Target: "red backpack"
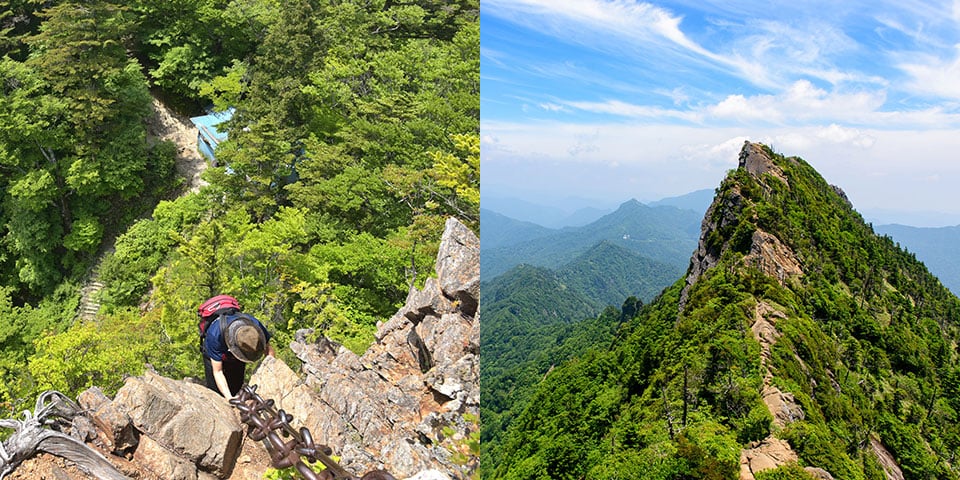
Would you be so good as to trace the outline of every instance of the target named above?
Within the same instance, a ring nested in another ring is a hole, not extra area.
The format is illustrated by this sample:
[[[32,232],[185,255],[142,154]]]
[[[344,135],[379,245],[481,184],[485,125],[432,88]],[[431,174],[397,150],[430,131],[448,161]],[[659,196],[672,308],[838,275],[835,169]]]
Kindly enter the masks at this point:
[[[238,312],[241,308],[238,302],[234,297],[227,295],[218,295],[207,300],[198,307],[199,325],[200,337],[202,342],[205,336],[208,325],[217,317]]]

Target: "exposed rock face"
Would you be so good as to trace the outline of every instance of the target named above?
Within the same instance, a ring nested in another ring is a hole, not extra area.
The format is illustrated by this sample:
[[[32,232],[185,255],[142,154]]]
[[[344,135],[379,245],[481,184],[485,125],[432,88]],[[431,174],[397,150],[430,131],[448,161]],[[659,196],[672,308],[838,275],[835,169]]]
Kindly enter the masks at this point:
[[[738,185],[733,185],[728,191],[717,197],[708,209],[701,225],[701,234],[697,249],[691,257],[691,263],[686,276],[686,284],[681,292],[680,311],[684,311],[688,298],[690,289],[702,274],[717,264],[723,249],[711,243],[711,233],[721,231],[738,223],[740,214],[750,201],[744,198]],[[749,252],[744,258],[744,263],[758,268],[769,276],[776,278],[782,285],[788,277],[803,274],[800,262],[794,252],[774,235],[758,230],[753,233]],[[782,169],[775,164],[761,145],[745,142],[739,157],[739,168],[749,172],[765,189],[767,180],[764,175],[772,176],[775,180],[789,185]]]
[[[760,230],[753,233],[750,251],[744,258],[746,264],[754,266],[770,277],[776,278],[782,285],[787,277],[803,275],[799,260],[793,251],[775,236]]]
[[[479,241],[475,234],[459,221],[451,218],[447,220],[444,233],[441,240],[441,249],[436,260],[436,267],[441,289],[446,297],[455,299],[461,302],[460,312],[471,317],[476,313],[478,307],[479,289]]]
[[[776,321],[786,318],[784,314],[765,302],[760,302],[757,306],[751,331],[761,347],[761,365],[764,372],[761,397],[773,417],[775,426],[782,428],[795,421],[802,420],[805,416],[804,412],[792,394],[783,392],[772,383],[773,373],[770,366],[772,359],[772,348],[780,334],[776,327]]]
[[[689,295],[689,290],[701,275],[718,263],[722,249],[717,245],[711,244],[711,233],[721,231],[738,223],[740,214],[750,201],[744,198],[738,185],[734,185],[722,195],[718,195],[707,211],[701,226],[701,234],[697,249],[692,255],[686,278],[686,284],[681,292],[680,311],[684,311]],[[753,233],[749,252],[744,259],[746,263],[754,266],[783,283],[788,276],[803,274],[800,263],[793,251],[772,234],[758,230]],[[775,164],[761,145],[745,142],[739,157],[739,167],[755,177],[760,184],[766,188],[766,180],[763,176],[767,174],[789,186],[782,169]]]
[[[883,444],[878,439],[871,435],[870,440],[871,448],[874,454],[875,454],[883,469],[886,480],[904,480],[904,474],[896,462],[891,452],[885,448]]]
[[[134,456],[135,460],[162,478],[190,480],[195,480],[199,477],[196,464],[180,457],[147,436],[144,436]]]
[[[769,174],[788,184],[787,180],[783,174],[783,170],[776,166],[770,157],[760,145],[746,141],[739,156],[739,168],[745,169],[749,173],[755,177],[761,177],[762,174]]]
[[[830,185],[833,190],[844,200],[846,204],[852,208],[853,208],[852,202],[849,199],[844,191],[838,186],[834,185]]]
[[[128,416],[141,435],[141,444],[149,436],[153,453],[165,448],[172,455],[188,460],[197,466],[192,473],[182,477],[168,478],[196,478],[196,468],[212,473],[221,478],[227,478],[233,469],[240,450],[243,431],[236,413],[224,399],[206,387],[187,382],[168,379],[148,370],[142,377],[131,377],[116,394],[113,404]],[[163,459],[156,462],[163,465],[166,473],[190,471],[187,467],[179,467],[171,459]],[[151,453],[150,458],[161,458],[159,454]]]
[[[834,480],[834,477],[830,473],[825,470],[821,468],[813,467],[804,467],[805,472],[815,479],[820,480]]]
[[[423,290],[412,289],[405,304],[393,317],[379,325],[375,343],[361,357],[325,337],[315,342],[306,342],[307,332],[301,332],[290,347],[304,363],[302,379],[279,360],[265,359],[250,380],[264,398],[274,398],[279,406],[294,416],[295,422],[309,428],[316,441],[331,446],[341,457],[341,465],[357,474],[381,467],[401,479],[431,468],[448,477],[458,477],[474,469],[476,465],[459,466],[453,463],[450,452],[457,440],[476,430],[477,426],[464,419],[464,414],[479,415],[479,240],[470,230],[455,220],[448,220],[437,258],[437,279],[428,279]],[[456,432],[451,439],[443,432],[446,426]]]
[[[682,313],[684,309],[689,295],[689,291],[703,273],[715,266],[719,261],[721,251],[710,244],[708,236],[710,232],[717,231],[737,222],[738,216],[744,205],[745,201],[738,188],[734,187],[727,195],[716,197],[708,209],[701,224],[701,235],[699,239],[697,249],[692,255],[686,278],[686,283],[681,293],[679,308]]]
[[[683,315],[691,288],[705,272],[717,265],[725,249],[731,248],[730,241],[731,233],[758,221],[755,213],[751,218],[742,218],[748,206],[752,205],[754,196],[747,197],[739,182],[725,185],[706,213],[697,250],[693,255],[680,300],[679,311]],[[776,324],[787,316],[780,309],[762,301],[757,304],[751,329],[753,335],[761,347],[761,366],[763,373],[761,397],[772,417],[774,426],[780,429],[793,422],[804,419],[804,411],[791,393],[782,391],[773,383],[772,348],[780,336]],[[742,263],[755,268],[784,284],[789,278],[804,275],[800,260],[792,250],[776,236],[760,229],[754,229],[749,240],[749,249],[738,240],[737,251],[743,252]],[[789,443],[772,435],[741,452],[740,480],[753,480],[755,473],[776,468],[789,462],[796,462],[798,457]],[[772,182],[781,182],[789,188],[789,183],[782,170],[762,146],[745,142],[739,157],[739,168],[749,174],[764,192],[769,193],[773,188]]]
[[[799,458],[786,441],[773,437],[769,437],[757,445],[745,450],[741,452],[739,480],[753,480],[756,473],[766,470],[772,469],[789,462],[796,462]]]
[[[78,403],[86,410],[99,431],[99,435],[103,442],[115,453],[120,453],[135,448],[139,442],[139,433],[133,425],[129,417],[122,411],[97,387],[93,387],[79,394]]]
[[[479,239],[457,220],[450,220],[444,233],[437,260],[437,278],[428,278],[422,290],[411,289],[405,305],[389,320],[379,325],[376,342],[362,357],[325,338],[309,343],[303,331],[290,346],[304,363],[299,375],[278,359],[266,357],[248,382],[259,386],[257,392],[294,417],[294,423],[309,427],[316,442],[332,446],[345,468],[358,476],[375,469],[385,469],[398,478],[437,480],[468,477],[478,466],[475,458],[464,466],[454,463],[452,451],[463,451],[468,436],[478,430],[479,406]],[[262,478],[267,453],[255,442],[245,442],[238,412],[218,394],[198,384],[165,378],[150,370],[142,376],[129,378],[112,401],[95,386],[78,396],[85,413],[74,419],[94,444],[117,455],[111,461],[126,474],[145,480],[198,480]],[[37,472],[54,471],[56,478],[85,479],[92,477],[81,473],[76,476],[46,460],[38,465],[27,464],[24,480]],[[251,463],[251,455],[261,458]]]

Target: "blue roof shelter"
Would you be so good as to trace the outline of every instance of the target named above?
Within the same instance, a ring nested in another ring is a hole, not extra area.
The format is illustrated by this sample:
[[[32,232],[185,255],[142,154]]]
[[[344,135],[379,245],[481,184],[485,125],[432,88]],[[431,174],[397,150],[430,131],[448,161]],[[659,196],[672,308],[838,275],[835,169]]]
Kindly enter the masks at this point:
[[[230,108],[222,112],[217,112],[207,115],[190,118],[191,122],[198,128],[197,145],[198,151],[204,155],[210,161],[213,166],[218,166],[218,162],[215,156],[215,150],[218,145],[227,138],[227,132],[217,128],[220,124],[231,119],[234,112],[234,108]]]

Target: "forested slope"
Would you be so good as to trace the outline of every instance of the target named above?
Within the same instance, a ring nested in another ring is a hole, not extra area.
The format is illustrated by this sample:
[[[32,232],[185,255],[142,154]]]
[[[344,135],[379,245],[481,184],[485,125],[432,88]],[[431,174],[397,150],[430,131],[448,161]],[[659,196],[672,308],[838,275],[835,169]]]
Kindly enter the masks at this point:
[[[13,407],[38,389],[55,388],[70,393],[94,383],[109,389],[126,373],[138,374],[146,361],[166,376],[199,375],[195,306],[211,293],[230,293],[274,331],[278,345],[284,346],[296,329],[310,327],[361,351],[372,339],[375,322],[390,316],[403,301],[411,284],[421,284],[431,269],[445,217],[455,215],[476,230],[479,217],[479,2],[461,1],[204,0],[114,2],[99,1],[8,2],[0,13],[4,39],[0,46],[0,183],[4,187],[0,215],[0,353],[0,399]],[[208,188],[182,197],[173,171],[173,146],[145,136],[145,119],[151,112],[149,89],[194,116],[204,104],[237,109],[217,154],[221,166],[205,172]],[[73,321],[81,284],[97,255],[115,240],[115,249],[98,268],[104,287],[101,315],[91,322]]]
[[[889,225],[879,225],[875,227],[878,233],[888,235],[905,249],[915,254],[917,258],[925,263],[932,273],[938,276],[942,283],[955,294],[960,293],[960,258],[957,254],[957,246],[960,242],[960,226],[929,228],[893,224]]]
[[[502,438],[507,428],[528,403],[536,385],[550,368],[602,343],[609,344],[612,335],[624,316],[619,309],[611,307],[601,310],[601,304],[574,285],[568,285],[559,273],[540,267],[521,265],[481,286],[481,300],[484,316],[481,332],[481,407],[482,427],[481,446],[483,459],[499,457]],[[630,317],[643,302],[631,296],[622,307]]]
[[[511,245],[555,233],[555,229],[550,229],[533,223],[514,219],[490,210],[480,208],[481,234],[484,239],[482,248],[487,249]]]
[[[960,433],[959,300],[944,288],[913,256],[897,248],[889,238],[876,236],[838,189],[827,184],[807,163],[796,157],[785,158],[760,145],[745,144],[740,167],[725,178],[706,217],[700,243],[687,274],[620,329],[609,348],[599,348],[554,369],[538,387],[526,410],[514,421],[496,458],[484,458],[484,478],[663,478],[822,478],[824,472],[841,479],[887,478],[928,479],[960,478]]]
[[[643,257],[633,251],[608,241],[602,241],[558,269],[558,274],[568,286],[583,293],[600,307],[621,305],[627,298],[632,296],[648,301],[653,298],[678,277],[675,267]]]
[[[481,395],[483,419],[481,446],[485,458],[498,457],[503,435],[511,423],[529,402],[535,386],[552,367],[595,347],[609,344],[611,335],[623,320],[632,317],[645,300],[649,300],[673,280],[670,268],[603,240],[592,248],[556,271],[528,265],[520,265],[481,286],[484,315],[481,344],[481,380],[484,386]]]

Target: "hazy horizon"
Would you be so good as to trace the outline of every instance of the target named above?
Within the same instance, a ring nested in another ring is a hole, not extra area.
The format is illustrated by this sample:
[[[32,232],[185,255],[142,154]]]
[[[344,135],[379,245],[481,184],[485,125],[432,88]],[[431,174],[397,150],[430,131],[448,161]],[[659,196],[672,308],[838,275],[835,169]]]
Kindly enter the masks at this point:
[[[647,205],[700,192],[709,189],[700,189],[679,195],[671,195],[659,198],[640,198],[636,196],[617,200],[613,199],[593,198],[574,195],[567,196],[539,197],[525,191],[521,194],[499,193],[484,193],[481,198],[481,209],[489,210],[515,219],[537,223],[533,217],[521,218],[514,217],[504,212],[504,208],[498,205],[504,202],[519,201],[537,207],[556,209],[569,216],[586,209],[595,209],[606,210],[606,213],[612,212],[625,202],[635,200]],[[921,228],[951,227],[960,225],[960,214],[935,211],[905,211],[876,209],[872,210],[861,210],[854,205],[855,209],[869,222],[875,225],[889,225],[896,224]],[[561,226],[577,226],[576,224],[560,225]],[[489,207],[492,202],[495,206]]]

